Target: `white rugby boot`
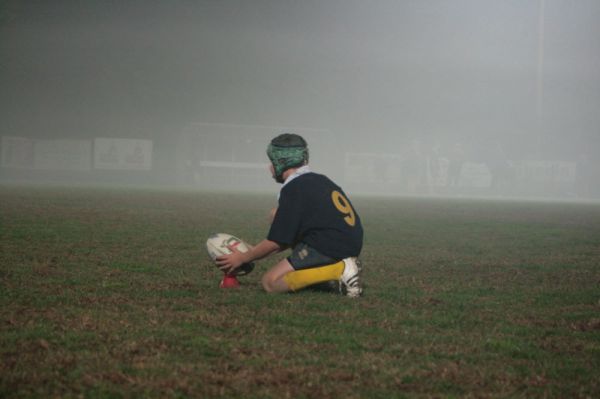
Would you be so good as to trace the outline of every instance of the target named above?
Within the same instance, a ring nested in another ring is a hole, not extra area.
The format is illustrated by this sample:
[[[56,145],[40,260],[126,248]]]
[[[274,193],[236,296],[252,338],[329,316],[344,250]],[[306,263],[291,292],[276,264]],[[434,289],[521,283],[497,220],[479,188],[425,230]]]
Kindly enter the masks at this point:
[[[360,283],[360,279],[359,275],[361,270],[360,260],[356,257],[351,257],[343,259],[345,266],[344,270],[340,279],[340,292],[346,296],[355,298],[361,296],[363,290]]]

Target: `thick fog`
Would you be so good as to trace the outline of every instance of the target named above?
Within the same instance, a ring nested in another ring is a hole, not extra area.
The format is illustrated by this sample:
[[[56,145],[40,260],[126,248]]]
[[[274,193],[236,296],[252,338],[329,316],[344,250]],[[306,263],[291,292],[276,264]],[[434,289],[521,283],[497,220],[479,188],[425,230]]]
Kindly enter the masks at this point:
[[[267,173],[265,149],[270,138],[282,132],[297,132],[308,138],[314,169],[332,176],[349,191],[372,194],[489,196],[582,199],[600,198],[600,2],[596,0],[233,0],[92,2],[88,1],[0,1],[0,131],[2,152],[0,181],[149,184],[206,189],[222,188],[277,189]]]

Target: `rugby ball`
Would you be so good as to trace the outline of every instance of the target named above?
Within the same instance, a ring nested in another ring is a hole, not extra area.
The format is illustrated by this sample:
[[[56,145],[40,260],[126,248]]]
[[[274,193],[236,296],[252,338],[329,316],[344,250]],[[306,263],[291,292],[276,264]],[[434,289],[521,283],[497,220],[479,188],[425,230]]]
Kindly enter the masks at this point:
[[[232,252],[229,247],[235,248],[241,252],[247,252],[250,246],[242,240],[232,235],[225,233],[216,233],[209,237],[206,243],[207,252],[212,260],[215,261],[218,256],[229,254]],[[244,264],[237,269],[234,274],[238,276],[242,276],[250,273],[254,268],[254,262]]]

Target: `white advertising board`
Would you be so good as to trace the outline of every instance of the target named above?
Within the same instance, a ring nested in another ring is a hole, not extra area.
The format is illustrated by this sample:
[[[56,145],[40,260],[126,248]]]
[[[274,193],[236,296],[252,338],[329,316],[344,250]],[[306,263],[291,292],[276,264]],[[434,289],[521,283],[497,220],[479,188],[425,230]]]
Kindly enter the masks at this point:
[[[10,168],[31,169],[34,165],[34,140],[21,137],[3,136],[1,140],[1,166],[5,168]]]
[[[400,181],[402,177],[402,157],[397,154],[356,153],[346,153],[345,160],[345,172],[346,180],[350,182],[354,182],[363,184],[367,182],[373,182],[380,181],[386,183],[392,183]]]
[[[124,170],[152,170],[152,158],[153,144],[152,140],[132,139],[104,138],[96,138],[94,141],[94,169],[101,169]]]
[[[522,182],[536,182],[543,183],[554,182],[571,183],[575,181],[576,175],[576,163],[572,162],[548,161],[518,161],[511,163],[515,171],[517,181]]]
[[[47,140],[18,137],[4,136],[1,143],[2,149],[2,167],[11,168],[49,170],[69,170],[86,171],[91,169],[91,141],[87,140],[51,139]]]
[[[492,178],[491,174],[487,165],[483,163],[465,162],[462,166],[460,173],[459,184],[461,187],[480,188],[486,188],[491,187],[491,182]]]
[[[34,169],[53,170],[89,171],[91,168],[91,149],[92,145],[90,140],[78,140],[57,139],[53,140],[35,140],[34,151]]]

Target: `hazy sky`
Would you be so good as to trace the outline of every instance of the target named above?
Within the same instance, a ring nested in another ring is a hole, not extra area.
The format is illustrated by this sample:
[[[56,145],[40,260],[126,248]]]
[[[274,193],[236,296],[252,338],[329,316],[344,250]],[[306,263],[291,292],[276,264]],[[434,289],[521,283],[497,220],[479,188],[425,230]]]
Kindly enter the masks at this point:
[[[113,1],[3,1],[0,17],[0,134],[51,137],[159,137],[179,131],[191,122],[273,125],[330,129],[345,145],[358,145],[367,150],[391,152],[409,138],[488,143],[498,140],[516,157],[535,151],[538,131],[547,157],[573,158],[586,149],[593,155],[600,151],[600,0],[546,0],[544,4],[542,130],[538,130],[537,112],[540,0],[293,0]]]

